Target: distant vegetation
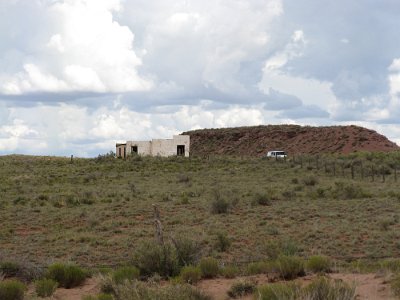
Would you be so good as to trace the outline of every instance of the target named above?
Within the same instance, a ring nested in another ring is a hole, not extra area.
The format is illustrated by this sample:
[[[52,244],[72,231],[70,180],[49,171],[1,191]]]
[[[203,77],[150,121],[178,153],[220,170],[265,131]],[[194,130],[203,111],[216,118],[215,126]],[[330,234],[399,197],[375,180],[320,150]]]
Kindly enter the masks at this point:
[[[36,295],[51,295],[57,287],[71,287],[79,285],[94,274],[103,273],[102,294],[97,299],[107,299],[111,293],[118,300],[129,294],[170,295],[181,292],[193,299],[209,299],[190,285],[206,278],[222,277],[233,278],[239,275],[274,274],[279,279],[291,280],[308,272],[323,275],[330,272],[337,265],[359,270],[370,264],[375,268],[383,268],[395,273],[400,273],[400,262],[387,259],[400,257],[399,228],[400,197],[398,171],[400,164],[400,154],[394,153],[362,153],[343,156],[298,156],[282,160],[226,157],[189,158],[163,158],[133,157],[123,160],[106,155],[95,159],[73,159],[49,157],[11,156],[0,157],[0,207],[2,216],[0,220],[0,281],[0,293],[24,293],[25,286],[11,278],[27,282],[35,281]],[[259,287],[248,282],[241,282],[231,288],[231,294],[259,293],[267,295],[272,292],[315,293],[311,289],[290,285]],[[329,293],[344,292],[349,300],[355,292],[353,288],[322,278],[313,285],[316,289]],[[163,232],[163,244],[154,239],[153,203],[159,208]],[[141,280],[157,282],[162,278],[172,280],[177,286],[157,289]],[[392,288],[398,292],[398,277],[393,277]],[[49,264],[54,261],[63,263]]]

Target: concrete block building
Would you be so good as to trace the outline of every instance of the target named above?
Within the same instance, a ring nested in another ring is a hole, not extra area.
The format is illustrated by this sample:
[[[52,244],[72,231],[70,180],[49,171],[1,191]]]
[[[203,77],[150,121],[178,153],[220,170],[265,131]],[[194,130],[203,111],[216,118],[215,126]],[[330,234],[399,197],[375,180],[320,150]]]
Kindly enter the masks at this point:
[[[116,143],[116,153],[117,157],[125,158],[129,155],[135,154],[145,156],[160,156],[164,157],[173,156],[181,156],[188,157],[190,152],[190,135],[174,135],[172,139],[154,139],[150,141],[126,141],[126,143]]]

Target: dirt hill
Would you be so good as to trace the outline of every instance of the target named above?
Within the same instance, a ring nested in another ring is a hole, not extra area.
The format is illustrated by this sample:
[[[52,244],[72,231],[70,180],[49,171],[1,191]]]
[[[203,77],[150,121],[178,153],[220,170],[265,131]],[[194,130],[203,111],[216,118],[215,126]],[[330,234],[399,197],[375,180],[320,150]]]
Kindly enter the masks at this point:
[[[283,150],[292,155],[297,154],[336,153],[345,154],[358,151],[380,151],[384,152],[400,150],[400,147],[375,131],[365,128],[352,125],[348,126],[312,127],[308,126],[288,125],[269,125],[265,126],[260,126],[214,129],[204,129],[185,132],[183,133],[191,136],[191,155],[197,155],[220,154],[262,156],[269,150]]]

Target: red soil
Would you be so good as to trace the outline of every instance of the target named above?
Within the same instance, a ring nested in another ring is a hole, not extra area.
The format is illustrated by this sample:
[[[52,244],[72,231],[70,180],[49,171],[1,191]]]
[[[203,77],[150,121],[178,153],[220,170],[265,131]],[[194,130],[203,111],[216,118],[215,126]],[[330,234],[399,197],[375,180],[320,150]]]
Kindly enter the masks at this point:
[[[400,147],[375,131],[354,125],[348,126],[312,127],[308,126],[288,125],[269,125],[263,126],[195,130],[182,133],[190,135],[191,141],[191,154],[203,156],[206,155],[223,155],[221,154],[234,155],[263,156],[268,150],[282,150],[287,151],[289,155],[298,154],[311,154],[328,153],[347,154],[353,152],[367,151],[374,152],[380,152],[399,151]]]

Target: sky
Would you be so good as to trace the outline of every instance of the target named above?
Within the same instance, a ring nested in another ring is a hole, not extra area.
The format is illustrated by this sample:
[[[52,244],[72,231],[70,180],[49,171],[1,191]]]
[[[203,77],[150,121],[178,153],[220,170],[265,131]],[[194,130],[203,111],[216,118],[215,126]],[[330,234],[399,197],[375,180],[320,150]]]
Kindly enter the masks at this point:
[[[157,138],[170,138],[175,134],[194,129],[274,124],[293,124],[319,126],[356,124],[375,130],[400,145],[400,2],[396,0],[362,0],[358,1],[336,0],[123,0],[0,0],[0,154],[24,154],[92,157],[114,150],[116,142]]]

